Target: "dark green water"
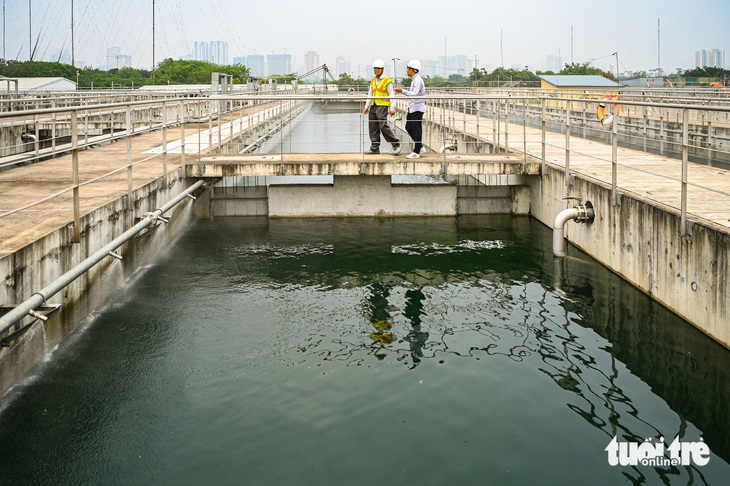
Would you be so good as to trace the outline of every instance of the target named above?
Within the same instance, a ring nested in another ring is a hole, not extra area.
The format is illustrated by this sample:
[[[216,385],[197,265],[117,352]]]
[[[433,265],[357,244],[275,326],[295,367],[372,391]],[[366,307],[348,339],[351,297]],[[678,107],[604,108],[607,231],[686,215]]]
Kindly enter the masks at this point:
[[[231,218],[196,222],[156,263],[137,273],[125,290],[79,328],[25,382],[13,388],[0,402],[0,484],[350,484],[517,484],[726,484],[730,473],[730,353],[571,247],[572,258],[554,266],[549,229],[528,218],[477,217],[381,220],[279,220]],[[668,444],[678,433],[685,442],[705,441],[712,453],[705,466],[610,466],[605,449],[614,436],[627,443],[665,437]]]

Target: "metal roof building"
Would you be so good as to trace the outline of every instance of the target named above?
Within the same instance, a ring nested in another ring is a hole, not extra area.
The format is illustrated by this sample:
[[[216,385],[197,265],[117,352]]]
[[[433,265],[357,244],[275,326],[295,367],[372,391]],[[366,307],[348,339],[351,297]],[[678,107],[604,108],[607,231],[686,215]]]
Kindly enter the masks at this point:
[[[6,91],[14,91],[17,85],[17,91],[75,91],[77,88],[76,83],[65,78],[61,77],[40,77],[10,78],[0,77],[0,90]]]
[[[617,88],[619,87],[619,83],[598,75],[545,75],[540,77],[542,89],[566,89]]]

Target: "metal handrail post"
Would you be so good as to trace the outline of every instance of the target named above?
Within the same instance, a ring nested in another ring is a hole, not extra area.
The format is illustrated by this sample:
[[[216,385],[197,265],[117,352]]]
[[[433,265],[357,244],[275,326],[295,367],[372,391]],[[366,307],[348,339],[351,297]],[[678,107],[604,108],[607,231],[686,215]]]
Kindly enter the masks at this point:
[[[509,116],[510,112],[510,101],[506,99],[505,104],[505,124],[504,122],[505,128],[505,151],[509,153],[509,136],[510,120]]]
[[[712,119],[713,113],[709,111],[707,113],[708,120],[707,129],[707,142],[706,146],[707,154],[707,162],[708,166],[712,166],[714,147],[713,138],[713,130]]]
[[[680,223],[683,236],[689,234],[687,226],[687,211],[688,169],[689,136],[688,132],[689,124],[689,114],[688,109],[684,108],[682,111],[683,126],[682,131],[682,158],[681,181],[681,221]]]
[[[79,171],[78,148],[78,113],[74,110],[71,114],[71,123],[72,163],[73,185],[73,210],[74,216],[73,235],[74,243],[80,243],[80,190],[79,186],[80,180]]]
[[[526,128],[527,122],[527,99],[522,99],[523,105],[523,145],[524,161],[527,162],[527,132]]]
[[[479,142],[481,142],[480,130],[481,112],[481,100],[477,100],[476,103],[475,123],[476,125],[476,137],[478,141]],[[479,147],[482,144],[480,143],[479,143]]]
[[[294,116],[293,109],[294,111],[295,102],[291,100],[289,101],[288,102],[288,122],[290,125],[290,127],[293,120]],[[292,153],[293,146],[292,145],[293,142],[292,137],[292,129],[290,128],[289,132],[289,153]]]
[[[284,130],[282,126],[279,131],[280,131],[280,160],[283,161],[283,145],[284,139],[283,141],[284,136],[283,132]],[[283,104],[282,106],[283,101],[281,100],[280,99],[277,107],[278,111],[274,116],[278,115],[283,118]]]
[[[643,106],[643,151],[645,152],[647,151],[648,137],[648,112],[649,108],[647,106]]]
[[[89,129],[88,118],[89,114],[88,109],[84,111],[84,145],[88,147],[88,137]]]
[[[660,121],[660,131],[659,135],[660,145],[660,155],[664,155],[665,136],[664,123],[664,115],[663,111],[661,107],[659,107]]]
[[[213,105],[213,101],[207,101],[208,121],[208,153],[211,154],[213,153],[213,140],[212,136],[213,132],[213,112],[214,114]],[[200,142],[199,141],[198,148],[199,155],[202,151]],[[200,132],[200,127],[198,127],[198,134],[199,132],[198,140],[200,141]],[[198,107],[201,111],[202,115],[202,107]]]
[[[35,134],[34,146],[35,158],[38,159],[40,154],[40,140],[38,115],[33,115],[34,129],[34,136]]]
[[[614,115],[614,122],[611,128],[611,138],[612,154],[611,158],[612,168],[611,193],[613,207],[618,205],[617,179],[618,165],[618,116]]]
[[[218,104],[218,113],[217,118],[218,116],[217,125],[218,136],[217,149],[217,153],[221,153],[222,151],[223,136],[222,131],[222,126],[224,118],[224,115],[228,113],[226,107],[222,105],[226,102],[224,101]],[[212,153],[211,149],[209,147],[209,153]]]
[[[502,99],[498,99],[500,100],[496,100],[496,112],[495,116],[496,120],[496,142],[495,149],[496,147],[495,153],[500,153],[499,151],[501,143],[501,119]]]
[[[546,99],[542,97],[541,102],[541,108],[542,112],[541,117],[541,174],[546,176]]]
[[[181,164],[182,176],[184,177],[186,172],[185,153],[185,109],[186,107],[184,99],[180,101],[180,105],[179,109],[180,113],[180,126],[181,146],[180,144],[181,152]]]
[[[55,153],[56,149],[57,127],[57,113],[54,112],[52,116],[52,124],[51,143],[52,153]],[[55,106],[55,101],[54,104]]]
[[[569,194],[568,188],[572,185],[571,181],[570,166],[570,147],[571,125],[571,119],[570,115],[571,103],[570,101],[566,101],[566,106],[565,137],[565,167],[566,189],[566,194]]]
[[[162,151],[163,183],[165,183],[164,178],[167,174],[167,115],[166,104],[164,101],[162,104],[163,121],[162,132]]]

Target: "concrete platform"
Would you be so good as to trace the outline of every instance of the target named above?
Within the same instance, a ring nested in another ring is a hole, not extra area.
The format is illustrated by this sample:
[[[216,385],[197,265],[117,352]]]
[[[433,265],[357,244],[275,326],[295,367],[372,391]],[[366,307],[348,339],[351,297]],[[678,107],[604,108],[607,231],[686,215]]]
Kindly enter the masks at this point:
[[[232,176],[285,176],[304,175],[308,176],[343,175],[422,175],[431,176],[454,175],[485,175],[506,174],[536,175],[540,173],[540,162],[532,157],[526,158],[520,154],[450,154],[424,153],[420,159],[406,159],[405,155],[379,154],[375,155],[343,153],[329,154],[292,154],[206,155],[188,159],[185,176],[198,178]]]

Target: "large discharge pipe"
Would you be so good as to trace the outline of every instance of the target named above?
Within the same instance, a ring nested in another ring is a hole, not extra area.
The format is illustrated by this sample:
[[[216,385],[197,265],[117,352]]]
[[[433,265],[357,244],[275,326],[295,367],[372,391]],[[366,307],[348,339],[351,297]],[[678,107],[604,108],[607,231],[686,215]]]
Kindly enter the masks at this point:
[[[30,298],[18,305],[0,318],[0,336],[14,325],[27,316],[53,296],[106,257],[117,255],[113,252],[123,244],[134,237],[144,229],[160,221],[166,221],[160,216],[190,195],[204,184],[204,180],[199,180],[159,209],[145,214],[140,221],[114,240],[88,257],[72,269],[61,276],[46,287],[34,293]]]
[[[582,223],[593,221],[595,213],[591,203],[589,201],[584,205],[577,205],[572,208],[565,209],[556,216],[553,226],[553,254],[557,257],[566,257],[566,247],[564,229],[568,221],[573,220]]]

